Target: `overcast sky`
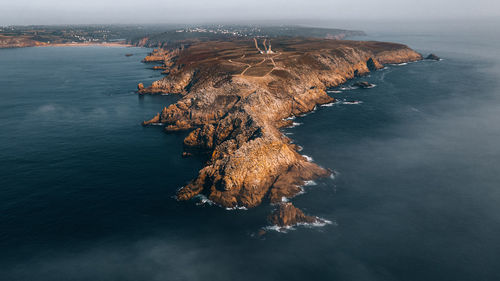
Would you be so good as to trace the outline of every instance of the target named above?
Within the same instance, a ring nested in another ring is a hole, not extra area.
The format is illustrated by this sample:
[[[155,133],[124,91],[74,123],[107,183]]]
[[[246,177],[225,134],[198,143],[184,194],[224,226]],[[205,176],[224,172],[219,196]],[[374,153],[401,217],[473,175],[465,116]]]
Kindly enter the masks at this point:
[[[70,0],[0,0],[0,25],[43,24],[63,24],[124,23],[190,23],[243,20],[319,19],[333,20],[352,19],[384,20],[397,19],[424,19],[491,18],[500,16],[500,0],[477,0],[473,1],[457,0],[267,0],[216,0],[212,1],[196,0],[89,0],[82,1]]]

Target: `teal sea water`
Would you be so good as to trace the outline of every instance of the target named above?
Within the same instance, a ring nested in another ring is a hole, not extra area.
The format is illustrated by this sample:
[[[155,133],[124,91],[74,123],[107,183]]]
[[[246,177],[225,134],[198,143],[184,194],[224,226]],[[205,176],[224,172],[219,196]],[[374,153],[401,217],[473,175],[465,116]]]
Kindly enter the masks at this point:
[[[362,39],[386,40],[405,43],[424,54],[434,52],[444,59],[438,62],[428,61],[388,67],[360,79],[378,85],[372,89],[350,89],[351,81],[341,91],[330,93],[340,102],[318,108],[315,112],[294,120],[302,125],[285,130],[314,162],[337,171],[335,179],[320,180],[305,189],[305,193],[293,199],[294,204],[306,212],[333,221],[324,227],[299,227],[286,233],[270,231],[261,238],[255,234],[266,225],[265,217],[273,207],[263,206],[254,209],[229,211],[192,202],[177,202],[172,197],[177,189],[195,176],[202,165],[202,158],[181,158],[183,133],[166,135],[157,127],[142,128],[140,122],[176,100],[176,96],[137,96],[134,92],[137,82],[151,83],[162,75],[140,62],[149,49],[92,47],[78,48],[35,48],[0,50],[0,280],[390,280],[500,280],[497,264],[500,259],[500,87],[500,36],[487,32],[457,30],[438,32],[434,31],[369,31],[370,36]],[[361,101],[357,105],[342,102]]]

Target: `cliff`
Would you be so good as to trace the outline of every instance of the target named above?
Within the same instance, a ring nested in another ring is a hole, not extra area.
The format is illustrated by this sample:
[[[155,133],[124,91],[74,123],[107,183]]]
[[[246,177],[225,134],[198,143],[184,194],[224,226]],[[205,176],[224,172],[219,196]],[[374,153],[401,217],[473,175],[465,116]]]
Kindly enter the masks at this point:
[[[49,45],[48,43],[36,41],[22,36],[17,37],[11,36],[4,36],[0,35],[0,48],[20,48],[25,47],[44,46]]]
[[[199,149],[211,152],[209,159],[197,177],[177,192],[178,200],[189,200],[201,192],[218,205],[228,208],[242,207],[251,208],[264,202],[279,203],[284,198],[290,198],[298,194],[305,181],[330,176],[330,171],[310,162],[297,152],[296,146],[279,129],[292,123],[287,118],[310,112],[319,104],[331,103],[335,100],[325,92],[326,88],[336,86],[352,78],[383,67],[387,63],[398,63],[421,60],[422,56],[404,45],[391,43],[347,41],[316,39],[273,39],[271,48],[270,42],[251,40],[238,40],[226,42],[200,42],[183,49],[167,50],[156,50],[146,61],[162,61],[167,76],[148,87],[139,89],[140,94],[175,93],[184,95],[178,102],[166,107],[153,118],[142,124],[163,123],[167,133],[186,129],[191,131],[184,141],[186,149]],[[311,218],[296,211],[290,203],[285,207],[281,205],[271,220],[284,226],[304,222],[311,222]],[[281,214],[289,214],[292,210],[294,214],[293,219],[279,218]]]

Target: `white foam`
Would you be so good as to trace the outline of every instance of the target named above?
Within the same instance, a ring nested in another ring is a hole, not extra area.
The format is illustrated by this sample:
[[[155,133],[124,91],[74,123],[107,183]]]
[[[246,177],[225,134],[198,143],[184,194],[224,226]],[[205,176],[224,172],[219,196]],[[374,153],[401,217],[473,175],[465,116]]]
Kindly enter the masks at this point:
[[[318,184],[314,181],[312,180],[308,180],[304,182],[304,186],[314,186]]]
[[[193,198],[195,198],[199,200],[199,202],[195,204],[198,205],[203,205],[207,204],[211,206],[216,204],[214,202],[206,197],[206,196],[202,194],[198,194],[198,195]]]
[[[281,199],[281,202],[289,202],[289,199],[288,198],[283,196]]]
[[[157,126],[162,126],[165,124],[163,123],[157,122],[155,123],[151,123],[148,125]]]
[[[304,123],[296,122],[292,122],[292,124],[286,128],[293,128],[301,125]]]
[[[334,102],[332,102],[330,103],[320,105],[323,107],[330,107],[334,105],[336,103]]]
[[[299,151],[299,152],[303,150],[303,147],[299,145],[298,147],[297,145],[297,151]]]
[[[249,209],[243,206],[234,206],[236,207],[229,208],[225,208],[225,209],[230,211],[237,210],[247,210]]]
[[[305,158],[307,158],[305,159],[309,162],[313,162],[313,158],[307,155],[301,155]]]
[[[336,222],[335,224],[331,221],[324,219],[322,219],[318,217],[315,217],[319,220],[313,223],[298,223],[297,226],[313,227],[323,227],[327,225],[332,224],[336,225]]]
[[[294,230],[297,228],[294,228],[300,226],[304,227],[311,228],[323,227],[330,224],[337,225],[337,224],[331,221],[317,217],[316,216],[317,221],[313,223],[297,223],[296,225],[290,226],[281,227],[277,225],[273,225],[264,227],[265,230],[275,231],[281,233],[286,233],[290,230]]]
[[[290,117],[283,119],[286,120],[293,120],[297,117],[293,116],[290,116]]]
[[[286,132],[285,135],[293,135],[293,133],[291,132]]]
[[[336,90],[327,90],[327,93],[339,94],[343,92],[342,91]]]
[[[364,102],[360,101],[343,101],[339,103],[342,103],[340,104],[351,105],[358,105]]]
[[[285,227],[281,227],[277,225],[273,225],[271,226],[267,226],[262,229],[270,231],[275,231],[281,233],[287,233],[287,230],[294,229],[290,226]]]

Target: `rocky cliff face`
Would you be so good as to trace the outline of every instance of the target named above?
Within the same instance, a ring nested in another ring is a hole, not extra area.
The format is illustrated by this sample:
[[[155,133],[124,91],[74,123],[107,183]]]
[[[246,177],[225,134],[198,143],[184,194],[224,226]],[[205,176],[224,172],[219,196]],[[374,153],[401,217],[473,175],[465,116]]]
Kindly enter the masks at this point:
[[[176,93],[184,95],[178,102],[166,107],[153,118],[143,124],[163,123],[166,131],[192,130],[183,142],[186,148],[210,151],[210,158],[197,177],[177,192],[178,200],[187,200],[202,192],[218,205],[229,208],[240,207],[255,207],[264,201],[274,203],[282,202],[283,197],[289,198],[298,194],[305,181],[330,176],[330,171],[310,162],[297,152],[296,147],[279,129],[290,124],[289,117],[296,116],[312,111],[317,105],[335,101],[324,91],[328,87],[336,86],[349,79],[380,68],[386,63],[398,63],[420,60],[421,56],[406,46],[392,43],[345,41],[317,39],[274,39],[271,50],[261,42],[242,40],[227,42],[203,42],[194,44],[185,49],[165,50],[156,50],[145,61],[162,61],[167,76],[148,87],[139,87],[140,94]],[[282,226],[305,222],[310,222],[310,218],[296,211],[292,219],[280,219],[280,214],[289,214],[293,208],[286,205],[271,219]]]

